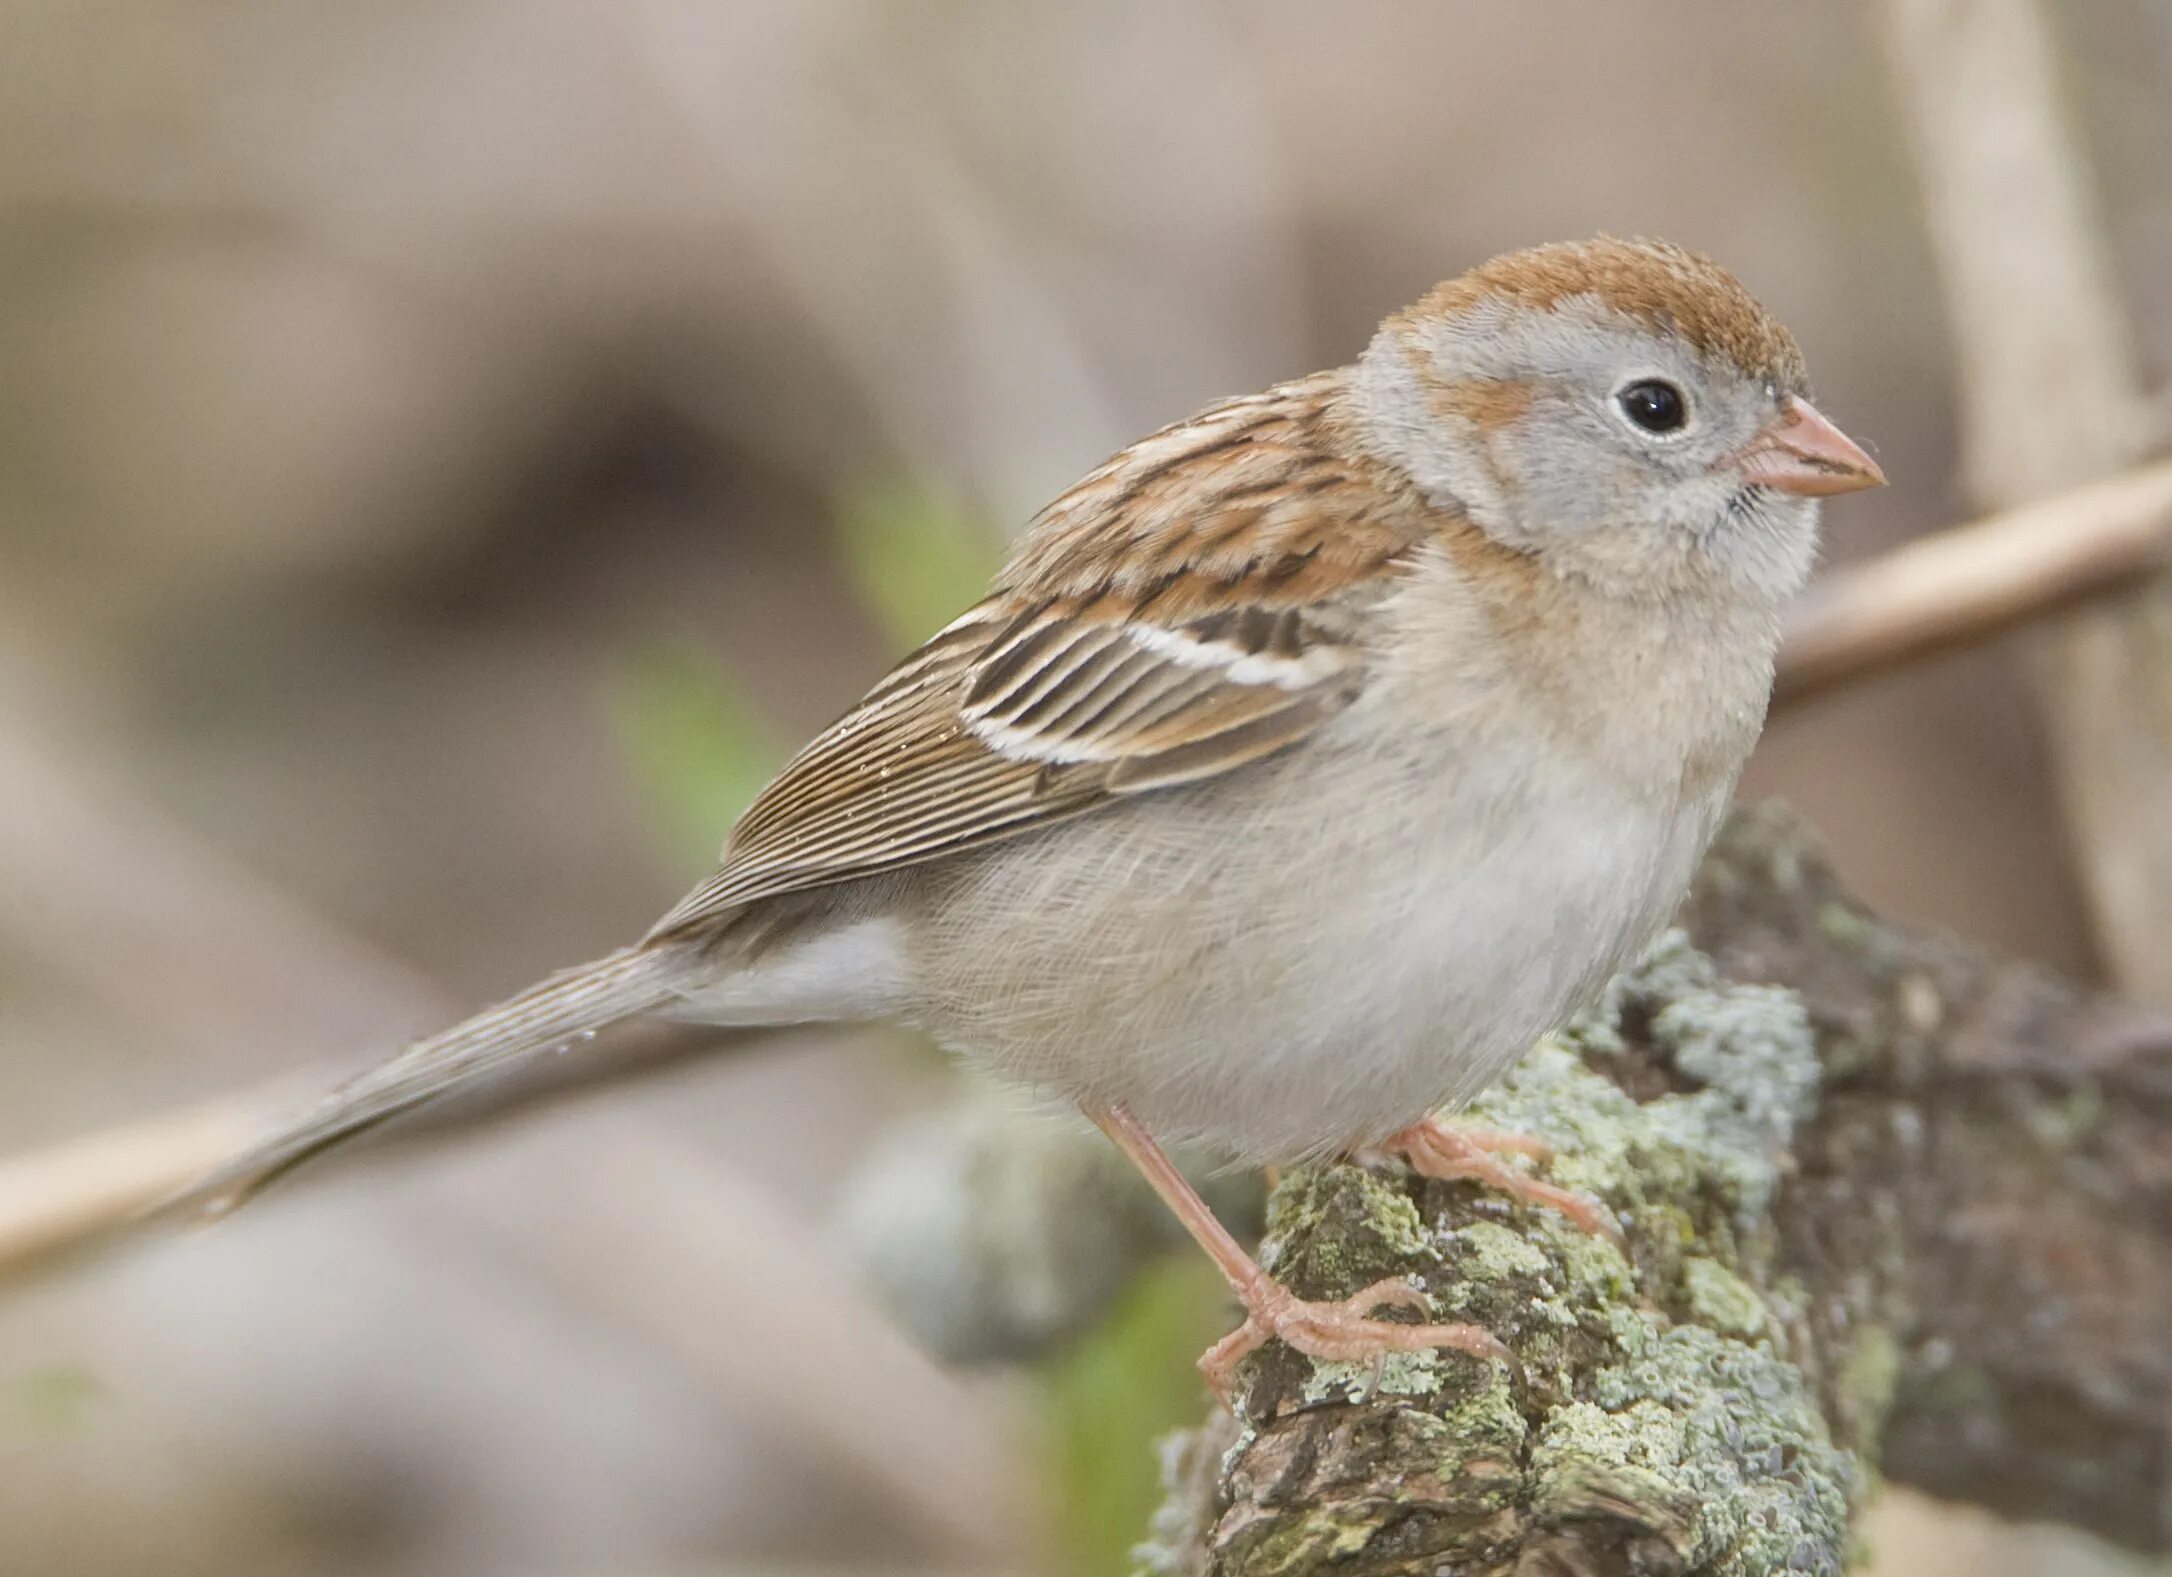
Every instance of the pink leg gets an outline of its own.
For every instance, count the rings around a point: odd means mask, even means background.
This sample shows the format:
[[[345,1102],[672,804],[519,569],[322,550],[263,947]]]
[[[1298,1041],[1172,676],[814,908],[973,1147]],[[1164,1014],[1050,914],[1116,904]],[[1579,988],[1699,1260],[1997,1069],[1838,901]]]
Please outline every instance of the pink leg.
[[[1427,1302],[1414,1286],[1397,1278],[1376,1282],[1345,1300],[1316,1302],[1299,1299],[1270,1277],[1230,1234],[1133,1115],[1120,1105],[1087,1113],[1123,1151],[1217,1265],[1247,1312],[1246,1322],[1203,1354],[1199,1365],[1218,1398],[1228,1407],[1237,1364],[1273,1337],[1310,1356],[1322,1360],[1364,1360],[1391,1352],[1454,1348],[1482,1358],[1512,1360],[1506,1348],[1483,1328],[1467,1324],[1403,1324],[1368,1317],[1381,1306],[1423,1311]]]
[[[1506,1151],[1543,1161],[1549,1153],[1545,1145],[1524,1135],[1452,1128],[1436,1118],[1426,1118],[1388,1139],[1380,1149],[1402,1157],[1419,1174],[1444,1181],[1474,1181],[1527,1202],[1557,1210],[1581,1229],[1622,1246],[1625,1240],[1618,1224],[1602,1204],[1505,1165],[1497,1156]]]

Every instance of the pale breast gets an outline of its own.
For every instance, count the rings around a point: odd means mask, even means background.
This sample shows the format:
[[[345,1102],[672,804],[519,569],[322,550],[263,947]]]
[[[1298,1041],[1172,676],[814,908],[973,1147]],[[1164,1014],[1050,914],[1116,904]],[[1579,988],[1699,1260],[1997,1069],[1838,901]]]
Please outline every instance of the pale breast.
[[[918,1018],[943,1042],[1011,1078],[1070,1101],[1125,1102],[1163,1138],[1198,1142],[1245,1161],[1291,1160],[1367,1143],[1476,1090],[1584,1002],[1667,915],[1709,830],[1709,815],[1639,804],[1571,770],[1498,749],[1475,761],[1446,735],[1368,742],[1360,725],[1241,777],[1139,802],[977,855],[923,886],[910,949]]]

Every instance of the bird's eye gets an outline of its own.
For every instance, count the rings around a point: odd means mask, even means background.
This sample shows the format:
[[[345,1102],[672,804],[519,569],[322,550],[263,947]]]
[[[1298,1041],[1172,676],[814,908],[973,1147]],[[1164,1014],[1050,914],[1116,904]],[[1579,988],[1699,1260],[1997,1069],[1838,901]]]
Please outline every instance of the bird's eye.
[[[1672,383],[1657,379],[1644,379],[1631,383],[1620,390],[1616,397],[1622,412],[1635,427],[1652,434],[1669,434],[1680,430],[1688,421],[1688,402],[1682,391]]]

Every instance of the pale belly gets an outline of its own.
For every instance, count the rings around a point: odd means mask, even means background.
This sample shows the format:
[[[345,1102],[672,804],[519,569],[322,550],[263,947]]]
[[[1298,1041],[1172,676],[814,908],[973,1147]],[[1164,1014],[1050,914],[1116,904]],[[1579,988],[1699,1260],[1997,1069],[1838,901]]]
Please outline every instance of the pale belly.
[[[1439,1107],[1467,1099],[1594,996],[1677,905],[1724,803],[1640,805],[1596,774],[1581,781],[1499,765],[1491,777],[1426,770],[1417,762],[1394,779],[1391,793],[1379,772],[1343,773],[1310,752],[1268,768],[1311,779],[1241,803],[1286,806],[1279,826],[1225,798],[1220,784],[1148,798],[989,851],[962,863],[921,897],[906,964],[910,1013],[944,1044],[1010,1079],[1064,1101],[1127,1104],[1164,1141],[1200,1143],[1235,1160],[1289,1161],[1373,1142]]]

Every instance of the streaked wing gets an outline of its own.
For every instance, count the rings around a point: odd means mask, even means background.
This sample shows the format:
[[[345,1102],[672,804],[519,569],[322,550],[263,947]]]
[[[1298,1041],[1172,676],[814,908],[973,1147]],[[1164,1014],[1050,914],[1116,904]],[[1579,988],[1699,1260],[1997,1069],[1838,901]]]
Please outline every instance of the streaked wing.
[[[651,935],[678,934],[750,902],[924,862],[1091,810],[1120,797],[1223,773],[1294,744],[1357,696],[1364,682],[1363,611],[1390,586],[1396,559],[1414,543],[1421,515],[1323,433],[1338,375],[1328,374],[1213,409],[1122,452],[1042,512],[988,599],[933,638],[788,765],[735,826],[718,872],[666,916]]]

